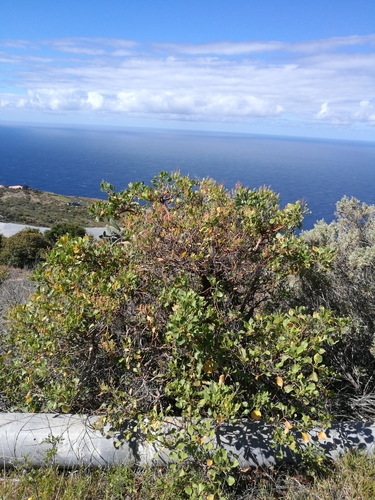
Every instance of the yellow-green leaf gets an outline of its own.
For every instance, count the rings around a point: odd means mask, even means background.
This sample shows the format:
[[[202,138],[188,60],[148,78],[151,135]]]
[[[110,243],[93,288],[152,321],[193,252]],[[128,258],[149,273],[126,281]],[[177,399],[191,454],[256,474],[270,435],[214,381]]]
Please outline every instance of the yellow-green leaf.
[[[231,486],[235,483],[235,480],[233,476],[228,476],[226,480],[227,480],[228,485]]]
[[[322,357],[319,353],[316,353],[314,356],[314,361],[316,365],[321,363],[323,358]]]
[[[190,496],[193,494],[193,491],[191,487],[189,486],[185,487],[185,490],[184,490],[187,495]]]
[[[289,444],[289,447],[293,452],[296,448],[296,443],[294,440],[293,442]]]

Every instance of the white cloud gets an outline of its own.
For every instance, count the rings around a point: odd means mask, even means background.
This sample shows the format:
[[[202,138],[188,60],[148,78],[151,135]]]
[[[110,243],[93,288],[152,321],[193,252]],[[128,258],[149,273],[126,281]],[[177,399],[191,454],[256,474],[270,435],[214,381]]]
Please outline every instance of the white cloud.
[[[199,119],[199,117],[209,119],[228,119],[238,117],[269,116],[277,116],[282,110],[281,106],[276,106],[252,96],[239,96],[216,94],[194,95],[194,94],[179,96],[171,92],[166,92],[157,94],[144,91],[139,92],[122,92],[118,93],[115,106],[119,110],[129,113],[151,113],[165,115],[171,117],[181,117],[181,115],[188,119]]]
[[[321,105],[320,111],[316,114],[316,118],[327,121],[334,125],[342,125],[349,124],[349,118],[341,112],[337,111],[333,111],[328,104],[328,102],[326,102]]]
[[[336,126],[349,126],[355,123],[375,125],[375,53],[371,47],[375,44],[375,35],[336,38],[291,44],[283,42],[222,42],[207,44],[154,44],[149,48],[131,40],[88,38],[71,38],[33,42],[22,41],[4,42],[0,70],[4,92],[0,94],[0,107],[42,111],[47,113],[94,114],[111,114],[165,119],[242,122],[269,119],[276,120],[285,117],[307,123],[324,123]],[[164,56],[157,49],[168,53]]]
[[[361,100],[363,101],[353,103],[351,107],[347,106],[345,110],[343,106],[330,106],[327,102],[323,103],[320,110],[316,115],[317,119],[328,121],[335,125],[347,125],[351,123],[358,122],[366,123],[370,125],[375,125],[375,105],[367,100]]]
[[[93,56],[106,54],[110,51],[122,51],[126,53],[126,55],[132,53],[130,49],[134,48],[138,45],[137,42],[131,40],[113,39],[79,37],[74,37],[70,38],[67,38],[51,40],[47,40],[42,43],[51,47],[56,50],[62,52],[78,54],[93,55]]]
[[[330,116],[331,114],[329,107],[327,102],[326,102],[322,104],[321,107],[320,111],[316,114],[317,118],[325,118]]]
[[[87,102],[91,105],[93,109],[100,109],[102,106],[104,101],[104,97],[100,94],[96,92],[90,91],[92,92],[88,92]]]
[[[373,104],[369,101],[368,100],[364,100],[359,103],[360,104],[356,112],[355,110],[354,116],[358,121],[367,122],[368,122],[372,125],[375,125],[375,104]]]
[[[282,51],[286,52],[313,53],[332,50],[343,47],[348,47],[364,45],[366,44],[375,45],[375,35],[371,35],[361,36],[356,35],[345,37],[334,37],[326,39],[292,43],[275,41],[266,41],[236,42],[224,41],[198,44],[180,43],[157,43],[151,44],[156,51],[171,52],[180,54],[201,55],[213,54],[222,55],[234,55],[260,53]]]
[[[2,40],[4,41],[0,41],[0,46],[1,46],[20,49],[31,48],[35,48],[35,46],[31,41],[25,40]]]
[[[21,98],[17,103],[18,107],[23,107],[35,109],[58,111],[77,111],[85,109],[85,104],[87,107],[87,101],[74,92],[67,90],[40,89],[36,91],[28,90],[28,100]]]
[[[290,45],[282,42],[273,41],[267,42],[237,42],[221,41],[223,42],[218,42],[198,44],[192,44],[158,43],[151,44],[156,51],[165,52],[170,52],[179,54],[200,55],[216,54],[217,55],[229,55],[250,54],[255,53],[276,51],[285,49],[285,47]]]

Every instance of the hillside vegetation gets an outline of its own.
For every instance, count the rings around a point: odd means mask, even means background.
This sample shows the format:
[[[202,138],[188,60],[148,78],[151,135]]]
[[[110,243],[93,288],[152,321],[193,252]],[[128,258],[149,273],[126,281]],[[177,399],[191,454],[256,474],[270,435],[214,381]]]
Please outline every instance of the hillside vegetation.
[[[128,189],[117,193],[110,184],[102,183],[109,200],[97,202],[91,209],[99,221],[108,221],[108,235],[100,240],[63,234],[46,253],[32,277],[38,286],[27,304],[11,307],[0,347],[0,385],[4,405],[15,411],[97,414],[101,423],[123,430],[124,419],[134,423],[124,435],[128,440],[134,431],[161,442],[175,463],[153,480],[153,498],[170,498],[156,494],[156,488],[175,493],[173,498],[217,500],[267,498],[254,490],[257,479],[251,476],[252,471],[239,469],[236,454],[213,448],[211,441],[218,429],[230,422],[247,419],[272,425],[275,445],[285,445],[302,458],[309,471],[328,472],[327,463],[308,434],[312,426],[320,426],[319,441],[327,438],[325,431],[332,420],[373,420],[375,413],[374,346],[375,312],[375,207],[344,197],[337,205],[336,220],[330,224],[320,221],[312,231],[299,233],[307,208],[299,202],[281,207],[278,195],[268,188],[251,189],[238,186],[231,192],[210,178],[197,180],[175,173],[162,172],[147,185],[143,182],[130,183]],[[374,477],[374,460],[354,462],[350,458],[335,470],[345,485],[348,469],[368,468],[368,476]],[[301,487],[308,475],[298,479],[300,496],[275,493],[275,498],[328,498],[329,482],[317,496]],[[374,498],[373,480],[368,481],[358,497],[338,489],[332,498]],[[135,493],[134,498],[147,498],[138,489],[142,481],[148,490],[146,475],[121,487],[121,492]],[[159,422],[170,421],[172,430],[165,437]],[[298,432],[306,445],[300,446],[291,430]]]
[[[89,213],[87,208],[98,199],[76,196],[67,196],[38,190],[26,188],[18,189],[0,188],[0,222],[5,223],[12,223],[32,225],[36,226],[49,227],[55,223],[60,222],[73,222],[85,227],[93,227],[99,225]]]

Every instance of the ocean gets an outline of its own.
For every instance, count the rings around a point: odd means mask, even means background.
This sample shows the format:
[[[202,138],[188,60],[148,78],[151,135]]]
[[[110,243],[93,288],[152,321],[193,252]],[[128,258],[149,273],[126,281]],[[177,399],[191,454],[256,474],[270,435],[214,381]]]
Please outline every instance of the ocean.
[[[0,127],[0,184],[11,185],[27,185],[32,188],[63,194],[105,198],[99,187],[102,178],[114,185],[116,190],[125,189],[128,183],[140,180],[147,182],[160,170],[172,171],[178,169],[183,173],[195,177],[211,176],[231,190],[237,182],[254,189],[264,185],[269,186],[279,194],[282,205],[300,199],[306,201],[312,213],[305,217],[303,229],[311,229],[316,220],[323,219],[329,222],[333,219],[336,202],[344,196],[353,196],[369,204],[375,204],[375,142],[335,141],[312,139],[201,132],[120,128],[112,128],[44,126],[1,126]]]

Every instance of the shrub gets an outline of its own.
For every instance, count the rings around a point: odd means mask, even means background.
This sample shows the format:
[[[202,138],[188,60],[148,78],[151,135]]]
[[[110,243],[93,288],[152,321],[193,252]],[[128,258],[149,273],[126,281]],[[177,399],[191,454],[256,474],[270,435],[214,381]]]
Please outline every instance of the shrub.
[[[44,236],[50,243],[55,244],[58,239],[63,236],[67,234],[73,237],[81,237],[85,236],[86,232],[84,228],[76,223],[70,222],[61,222],[53,225],[50,230],[45,231]]]
[[[208,494],[223,476],[230,485],[233,480],[228,471],[237,463],[220,450],[213,452],[208,438],[223,422],[244,417],[271,422],[282,431],[274,435],[295,449],[295,443],[288,429],[300,418],[302,430],[326,418],[326,403],[329,397],[328,383],[333,374],[324,364],[323,357],[326,346],[338,341],[344,323],[322,308],[309,314],[300,306],[290,310],[287,305],[293,292],[292,282],[310,268],[328,266],[330,251],[313,249],[293,233],[301,224],[305,208],[298,202],[280,209],[278,196],[267,188],[252,190],[239,186],[231,193],[211,179],[196,181],[184,176],[162,172],[148,186],[141,182],[130,184],[127,190],[117,194],[109,184],[102,184],[108,195],[108,202],[98,202],[93,208],[99,219],[111,220],[112,236],[101,241],[63,236],[48,256],[45,264],[34,274],[39,288],[28,305],[15,307],[10,316],[9,332],[6,341],[12,353],[4,360],[2,382],[16,410],[77,412],[103,415],[102,421],[119,428],[125,418],[136,418],[143,427],[145,415],[153,425],[144,430],[157,434],[155,423],[169,417],[184,417],[165,442],[180,462],[192,456],[201,464],[209,480],[204,490]],[[188,488],[187,495],[201,497],[201,486]]]
[[[0,263],[9,266],[22,268],[35,266],[43,257],[44,251],[50,247],[49,243],[37,229],[27,228],[6,239],[0,251]]]
[[[0,339],[7,332],[4,323],[4,317],[8,308],[13,305],[26,302],[30,297],[31,293],[35,290],[35,284],[30,280],[29,271],[21,271],[18,269],[9,268],[6,266],[0,265]],[[10,407],[2,389],[0,387],[0,411],[7,411]],[[0,342],[0,356],[2,356],[8,351],[8,347],[5,342]]]
[[[340,398],[335,401],[338,407],[335,411],[346,417],[350,415],[356,418],[375,418],[375,380],[374,375],[375,367],[374,348],[375,320],[375,206],[365,204],[354,198],[343,197],[336,205],[336,219],[329,224],[322,221],[316,223],[313,230],[304,232],[303,237],[310,247],[319,246],[329,247],[335,253],[331,268],[327,273],[323,273],[317,268],[306,274],[303,279],[300,299],[313,310],[322,305],[333,310],[339,315],[344,315],[350,318],[351,328],[350,335],[338,344],[330,353],[330,364],[342,374],[340,385]]]

